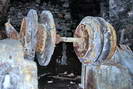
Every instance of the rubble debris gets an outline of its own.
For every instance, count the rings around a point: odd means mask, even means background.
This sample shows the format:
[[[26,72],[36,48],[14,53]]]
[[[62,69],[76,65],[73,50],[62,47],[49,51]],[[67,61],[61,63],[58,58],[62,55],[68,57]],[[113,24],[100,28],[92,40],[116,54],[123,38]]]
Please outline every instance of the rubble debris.
[[[49,84],[54,82],[52,81],[48,81]]]
[[[74,75],[74,73],[71,73],[66,76],[73,77]]]
[[[76,84],[72,81],[70,81],[70,84]]]

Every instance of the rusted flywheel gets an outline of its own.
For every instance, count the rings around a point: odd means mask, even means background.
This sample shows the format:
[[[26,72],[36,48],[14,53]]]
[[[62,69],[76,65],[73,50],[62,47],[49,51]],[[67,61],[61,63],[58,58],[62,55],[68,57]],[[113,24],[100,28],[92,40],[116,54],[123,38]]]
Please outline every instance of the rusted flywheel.
[[[39,25],[38,33],[39,31],[37,38],[38,36],[37,49],[38,49],[39,46],[40,50],[37,50],[36,51],[37,57],[39,64],[43,66],[47,66],[49,63],[53,54],[55,46],[56,36],[56,32],[55,25],[52,13],[49,11],[43,11],[40,16],[40,21],[39,21],[41,25]]]
[[[95,64],[100,63],[106,59],[110,59],[113,55],[115,51],[116,47],[116,34],[114,28],[107,22],[103,19],[99,17],[93,17],[87,16],[89,17],[85,17],[80,23],[76,29],[74,35],[74,37],[83,38],[83,41],[79,42],[75,42],[74,45],[74,49],[81,62],[84,64],[95,63]]]
[[[37,11],[32,9],[28,12],[27,17],[23,18],[21,25],[20,32],[19,34],[15,29],[10,23],[10,21],[9,21],[5,24],[6,28],[6,33],[8,37],[9,38],[17,40],[20,40],[23,46],[24,50],[24,55],[25,59],[32,60],[34,60],[35,54],[36,53],[39,64],[43,66],[47,66],[49,63],[54,51],[56,38],[56,34],[54,21],[52,13],[50,11],[46,11],[46,10],[42,12],[39,18],[39,22],[38,19]]]

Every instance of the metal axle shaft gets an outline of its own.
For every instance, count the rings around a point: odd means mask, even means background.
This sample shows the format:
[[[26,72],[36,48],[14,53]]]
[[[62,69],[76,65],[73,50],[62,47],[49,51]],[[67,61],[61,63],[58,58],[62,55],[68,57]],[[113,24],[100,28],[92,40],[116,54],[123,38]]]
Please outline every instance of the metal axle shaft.
[[[84,39],[81,38],[78,38],[68,37],[60,37],[61,42],[80,42]]]

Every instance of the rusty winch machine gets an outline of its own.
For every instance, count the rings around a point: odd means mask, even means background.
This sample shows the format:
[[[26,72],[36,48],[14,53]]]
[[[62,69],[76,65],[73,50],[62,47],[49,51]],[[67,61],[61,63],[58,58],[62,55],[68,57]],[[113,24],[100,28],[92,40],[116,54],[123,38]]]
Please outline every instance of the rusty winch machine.
[[[114,88],[96,88],[97,84],[95,79],[95,86],[93,86],[90,82],[88,78],[91,78],[88,76],[93,74],[88,71],[91,69],[87,68],[91,65],[95,66],[96,68],[103,63],[111,59],[116,53],[117,47],[118,49],[116,42],[117,44],[116,34],[114,29],[111,24],[110,24],[100,17],[94,17],[88,16],[84,18],[83,19],[77,27],[74,33],[74,37],[61,37],[60,35],[56,34],[56,29],[53,16],[51,12],[46,10],[42,11],[42,12],[38,17],[37,12],[37,11],[33,9],[29,11],[27,16],[23,19],[21,25],[20,32],[18,33],[15,29],[10,23],[10,21],[9,21],[5,24],[7,36],[12,39],[18,40],[21,42],[24,49],[24,55],[25,59],[30,60],[34,60],[35,54],[36,54],[39,64],[43,66],[47,66],[49,63],[54,51],[56,44],[60,43],[61,42],[72,42],[75,52],[83,66],[82,69],[81,84],[82,82],[81,87],[84,89],[116,89]],[[88,87],[92,87],[93,88],[88,88]],[[90,81],[94,81],[93,79]],[[122,88],[118,88],[118,89],[122,89]],[[128,89],[126,88],[124,88],[124,89]]]
[[[110,59],[113,55],[115,51],[116,47],[116,34],[114,28],[107,22],[103,19],[99,17],[91,17],[89,16],[84,18],[77,27],[74,34],[74,37],[61,37],[60,35],[56,34],[56,30],[54,21],[52,13],[49,11],[43,11],[41,14],[39,20],[38,17],[37,12],[34,10],[30,10],[27,16],[27,17],[24,18],[21,24],[20,33],[18,33],[15,29],[10,23],[10,21],[5,24],[8,38],[11,38],[16,40],[20,40],[23,46],[25,51],[24,50],[25,58],[26,58],[30,60],[34,60],[35,52],[37,55],[38,61],[40,65],[45,66],[47,66],[50,61],[52,55],[54,51],[55,45],[61,42],[73,42],[73,45],[75,52],[77,55],[80,61],[84,64],[96,63],[100,63],[106,59]]]

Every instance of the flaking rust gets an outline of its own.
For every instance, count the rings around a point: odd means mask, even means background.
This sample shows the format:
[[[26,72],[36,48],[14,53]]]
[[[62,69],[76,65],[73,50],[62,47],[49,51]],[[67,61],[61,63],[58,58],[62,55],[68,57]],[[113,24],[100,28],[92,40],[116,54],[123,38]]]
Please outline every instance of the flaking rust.
[[[80,57],[86,56],[85,55],[87,52],[89,48],[89,42],[88,44],[89,39],[89,35],[87,30],[84,24],[82,24],[80,25],[76,28],[75,34],[74,32],[74,37],[79,38],[83,38],[82,41],[78,42],[74,42],[74,47],[76,54]]]
[[[77,37],[80,36],[83,38],[84,38],[84,42],[82,44],[78,43],[74,43],[74,49],[81,62],[85,64],[91,63],[95,63],[99,56],[102,50],[103,44],[102,45],[103,41],[103,36],[102,32],[100,28],[100,24],[96,19],[95,17],[88,16],[84,18],[80,23],[76,29],[74,35],[75,36]]]
[[[107,22],[103,19],[99,17],[94,17],[88,16],[84,18],[80,23],[76,29],[74,35],[74,37],[83,38],[83,41],[79,42],[74,42],[74,49],[81,62],[85,64],[98,64],[102,63],[105,59],[110,59],[113,55],[116,49],[116,36],[114,28]]]

